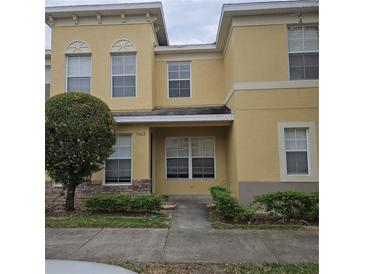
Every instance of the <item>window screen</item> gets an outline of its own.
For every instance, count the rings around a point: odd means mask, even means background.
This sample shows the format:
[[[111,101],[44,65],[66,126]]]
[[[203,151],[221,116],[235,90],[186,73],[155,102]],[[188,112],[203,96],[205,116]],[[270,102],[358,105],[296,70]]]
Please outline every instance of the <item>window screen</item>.
[[[106,161],[105,172],[105,184],[116,184],[131,183],[131,170],[132,152],[131,135],[117,135],[115,144],[113,147],[114,152],[112,153]]]
[[[169,94],[169,98],[190,97],[191,93],[190,87],[191,85],[191,64],[189,63],[169,63],[168,66],[168,82]]]
[[[47,100],[50,96],[50,90],[51,74],[51,69],[50,71],[51,67],[49,66],[45,66],[45,100]]]
[[[307,128],[287,128],[284,130],[285,136],[286,163],[287,170],[287,174],[308,174],[308,155]]]
[[[189,178],[188,166],[189,168],[189,149],[188,138],[168,138],[166,141],[166,152],[167,178]]]
[[[288,38],[289,60],[290,80],[312,79],[319,79],[319,32],[318,25],[304,25],[300,26],[288,26]]]
[[[196,138],[191,138],[192,152],[192,178],[214,178],[214,167],[215,163],[214,154],[214,138],[210,137],[200,137]]]
[[[112,97],[136,97],[136,54],[129,54],[127,55],[112,55]]]
[[[80,92],[90,93],[91,77],[91,56],[67,56],[67,91],[71,91]]]

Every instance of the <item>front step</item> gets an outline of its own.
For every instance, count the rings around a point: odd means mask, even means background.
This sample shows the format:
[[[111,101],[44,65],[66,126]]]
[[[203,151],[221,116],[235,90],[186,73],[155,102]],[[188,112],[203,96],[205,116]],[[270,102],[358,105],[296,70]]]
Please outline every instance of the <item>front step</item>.
[[[168,198],[168,202],[175,203],[185,204],[202,203],[206,204],[212,202],[212,198],[211,195],[169,195]]]

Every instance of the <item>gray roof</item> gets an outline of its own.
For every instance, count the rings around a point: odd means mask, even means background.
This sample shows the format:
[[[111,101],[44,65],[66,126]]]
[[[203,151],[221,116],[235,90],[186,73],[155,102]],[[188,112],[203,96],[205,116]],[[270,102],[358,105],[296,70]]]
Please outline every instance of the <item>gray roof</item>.
[[[113,116],[116,117],[140,116],[164,116],[187,115],[210,115],[227,114],[231,114],[230,109],[225,106],[209,106],[207,107],[190,107],[168,108],[155,108],[151,111],[131,112],[127,111],[119,112],[113,112]]]

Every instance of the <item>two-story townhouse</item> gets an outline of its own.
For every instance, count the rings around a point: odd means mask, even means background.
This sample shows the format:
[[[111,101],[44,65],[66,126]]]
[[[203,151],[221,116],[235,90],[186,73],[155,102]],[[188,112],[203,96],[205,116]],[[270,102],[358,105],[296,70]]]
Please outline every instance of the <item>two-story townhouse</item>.
[[[98,193],[155,193],[163,195],[208,195],[210,186],[225,185],[244,203],[249,203],[255,195],[276,190],[290,190],[313,191],[318,190],[318,40],[318,1],[291,1],[252,3],[223,5],[215,44],[169,46],[161,2],[147,3],[57,7],[46,8],[46,22],[52,29],[52,50],[46,54],[46,80],[46,97],[50,82],[50,96],[65,92],[80,91],[89,93],[100,98],[108,104],[118,125],[116,142],[113,153],[106,162],[104,170],[93,175],[91,181],[80,186],[76,193],[76,199]],[[62,189],[47,178],[46,185],[46,205],[56,204],[65,199],[58,195]]]

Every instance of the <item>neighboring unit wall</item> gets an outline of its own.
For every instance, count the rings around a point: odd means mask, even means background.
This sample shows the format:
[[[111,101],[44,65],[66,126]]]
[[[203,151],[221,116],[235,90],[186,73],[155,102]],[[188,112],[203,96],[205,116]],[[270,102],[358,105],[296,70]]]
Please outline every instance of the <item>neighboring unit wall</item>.
[[[314,122],[316,129],[316,139],[318,140],[318,88],[293,88],[291,89],[255,90],[238,90],[232,96],[229,104],[232,106],[235,117],[232,128],[233,139],[230,144],[231,162],[236,158],[236,173],[234,168],[229,176],[233,176],[237,175],[237,179],[232,181],[233,185],[232,190],[235,194],[239,189],[240,197],[247,197],[248,193],[242,193],[245,189],[244,185],[247,181],[249,184],[266,182],[264,183],[280,184],[280,156],[278,134],[278,123],[287,122]],[[303,184],[308,183],[313,185],[313,177],[318,183],[318,172],[312,177],[307,179],[303,177]],[[316,154],[314,166],[318,166],[318,154]],[[313,150],[318,151],[318,141]],[[275,188],[270,186],[268,190]],[[283,188],[278,185],[278,189]]]
[[[72,41],[83,41],[91,48],[91,65],[92,71],[91,90],[91,94],[97,96],[107,103],[111,110],[148,110],[152,109],[152,96],[154,56],[153,48],[154,38],[152,28],[150,24],[143,24],[133,25],[130,24],[126,25],[85,26],[52,27],[52,79],[51,96],[61,93],[66,92],[66,64],[65,49]],[[136,55],[137,63],[136,65],[137,71],[136,98],[111,98],[111,59],[110,50],[113,43],[121,39],[126,39],[132,42],[135,46],[137,51]]]
[[[201,54],[187,55],[175,54],[171,57],[171,53],[165,57],[164,55],[156,56],[155,68],[154,105],[160,107],[193,106],[206,105],[222,105],[224,96],[223,58],[203,60],[207,54]],[[169,62],[177,62],[175,60],[191,62],[191,98],[168,98],[168,78],[167,67]]]
[[[155,182],[156,186],[156,193],[163,195],[205,195],[209,194],[209,187],[216,185],[227,185],[226,174],[226,135],[227,127],[171,127],[169,128],[155,128],[153,131],[153,137],[156,142],[155,148],[156,150],[156,161],[154,162],[156,173],[156,178]],[[165,141],[166,137],[177,137],[180,136],[184,137],[199,136],[215,136],[216,174],[216,179],[182,179],[178,180],[174,179],[166,179],[165,160]]]

